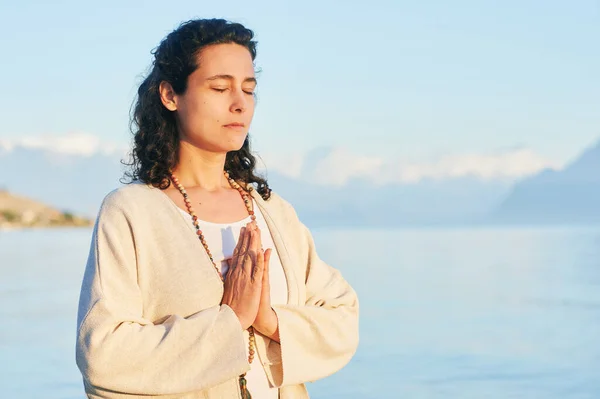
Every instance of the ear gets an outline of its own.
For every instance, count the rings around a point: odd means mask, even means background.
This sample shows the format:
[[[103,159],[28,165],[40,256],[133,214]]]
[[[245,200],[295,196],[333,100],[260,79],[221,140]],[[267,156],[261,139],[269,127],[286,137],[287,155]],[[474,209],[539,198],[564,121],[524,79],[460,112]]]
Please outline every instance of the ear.
[[[159,85],[159,92],[162,104],[170,111],[177,111],[177,96],[173,89],[171,84],[165,81],[161,81]]]

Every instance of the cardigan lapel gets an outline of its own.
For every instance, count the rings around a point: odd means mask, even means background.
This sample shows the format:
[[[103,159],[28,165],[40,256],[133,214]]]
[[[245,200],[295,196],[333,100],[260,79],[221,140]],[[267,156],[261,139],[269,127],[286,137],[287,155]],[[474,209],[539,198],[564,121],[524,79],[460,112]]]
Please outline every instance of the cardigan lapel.
[[[284,215],[268,201],[264,201],[260,195],[254,188],[250,193],[258,207],[269,229],[276,250],[286,277],[288,296],[288,304],[296,305],[300,304],[298,280],[299,281],[293,261],[290,256],[279,227],[285,228],[286,222]],[[273,365],[282,362],[280,349],[275,351],[268,349],[273,345],[280,345],[259,333],[255,335],[255,343],[258,356],[262,364],[268,369]],[[271,385],[275,387],[275,382],[272,374],[268,371],[266,374]],[[269,352],[280,353],[269,359]]]
[[[296,274],[296,269],[287,249],[284,239],[278,226],[285,227],[285,222],[283,216],[274,209],[268,201],[264,201],[257,191],[254,189],[250,192],[263,216],[268,227],[279,257],[286,277],[288,294],[288,304],[296,305],[300,304],[298,281],[298,277]]]
[[[192,248],[199,253],[199,259],[203,268],[208,268],[213,271],[212,275],[214,276],[209,283],[219,287],[222,296],[224,289],[223,283],[207,253],[200,241],[198,240],[196,230],[190,220],[187,220],[186,215],[183,215],[179,207],[172,201],[170,197],[161,190],[150,185],[146,185],[147,188],[156,193],[157,198],[161,198],[164,203],[167,203],[173,216],[174,223],[177,223],[191,233],[183,235],[189,238]],[[157,206],[156,209],[160,209],[163,207]],[[175,220],[179,221],[181,222],[175,222]]]

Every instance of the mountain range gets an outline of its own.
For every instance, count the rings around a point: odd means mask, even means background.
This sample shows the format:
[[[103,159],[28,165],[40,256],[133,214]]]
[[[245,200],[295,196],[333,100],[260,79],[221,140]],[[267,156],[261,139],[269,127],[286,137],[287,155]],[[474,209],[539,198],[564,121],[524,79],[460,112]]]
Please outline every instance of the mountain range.
[[[586,150],[574,161],[561,170],[546,170],[520,181],[515,184],[499,207],[492,212],[489,219],[496,223],[558,224],[573,223],[579,224],[600,223],[600,142]]]
[[[408,225],[484,224],[491,223],[567,223],[600,222],[600,178],[597,172],[600,166],[600,143],[585,151],[577,160],[560,170],[546,169],[520,180],[503,178],[487,179],[474,175],[465,174],[443,178],[426,176],[415,181],[402,181],[382,183],[367,175],[355,175],[335,184],[328,184],[315,178],[321,172],[313,168],[310,174],[292,175],[282,167],[264,170],[271,188],[294,205],[301,219],[310,226],[358,226],[389,227]],[[0,148],[0,188],[41,201],[61,210],[89,217],[95,216],[102,200],[107,193],[118,187],[125,168],[120,161],[124,158],[120,152],[93,152],[85,154],[62,153],[42,148],[15,146],[11,148]],[[311,164],[320,165],[319,160],[327,159],[333,150],[321,149],[312,154]]]

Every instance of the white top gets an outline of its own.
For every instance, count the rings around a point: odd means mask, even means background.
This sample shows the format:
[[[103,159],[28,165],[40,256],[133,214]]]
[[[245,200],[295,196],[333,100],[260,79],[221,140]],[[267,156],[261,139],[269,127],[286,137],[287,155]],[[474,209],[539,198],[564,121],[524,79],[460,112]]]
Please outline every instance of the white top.
[[[241,228],[251,221],[251,217],[232,223],[213,223],[197,219],[207,244],[213,256],[215,262],[225,279],[228,268],[227,259],[231,259],[240,234]],[[261,212],[253,199],[253,209],[255,210],[256,222],[261,232],[261,241],[264,250],[271,248],[272,252],[269,265],[270,271],[269,275],[271,292],[271,304],[287,304],[287,283],[285,275],[268,227]],[[278,389],[271,387],[261,364],[268,359],[260,359],[255,350],[255,357],[250,370],[246,373],[247,386],[253,398],[268,399],[278,399]],[[248,345],[249,333],[245,330],[244,337],[246,344],[246,355],[248,355]],[[191,216],[183,210],[178,209],[184,214],[192,221]]]

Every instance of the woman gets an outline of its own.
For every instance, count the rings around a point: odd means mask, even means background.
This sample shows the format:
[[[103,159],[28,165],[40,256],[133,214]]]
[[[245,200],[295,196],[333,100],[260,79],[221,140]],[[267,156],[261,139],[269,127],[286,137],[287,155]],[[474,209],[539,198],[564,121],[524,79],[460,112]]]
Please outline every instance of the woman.
[[[339,273],[318,258],[311,234],[299,220],[292,206],[272,191],[265,180],[254,173],[255,159],[250,151],[248,129],[254,113],[256,80],[254,72],[255,46],[252,30],[222,20],[194,20],[183,24],[163,40],[154,54],[153,69],[140,87],[133,117],[134,141],[131,183],[108,194],[102,204],[93,234],[90,253],[82,285],[78,316],[77,359],[88,398],[129,398],[134,397],[189,398],[309,398],[304,383],[325,377],[342,368],[352,357],[358,345],[358,304],[356,294]]]

